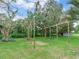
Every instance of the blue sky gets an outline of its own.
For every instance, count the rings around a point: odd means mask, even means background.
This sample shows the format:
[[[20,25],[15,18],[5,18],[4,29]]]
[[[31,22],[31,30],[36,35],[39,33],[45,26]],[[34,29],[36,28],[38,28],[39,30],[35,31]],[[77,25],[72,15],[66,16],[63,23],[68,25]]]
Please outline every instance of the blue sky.
[[[29,10],[33,10],[34,8],[34,2],[37,0],[29,0],[26,2],[25,3],[26,0],[17,0],[16,4],[18,5],[19,9],[19,10],[16,17],[15,18],[15,19],[27,17],[27,11]],[[55,0],[57,1],[63,5],[63,10],[65,11],[69,9],[70,7],[70,5],[68,3],[69,0]],[[40,0],[41,2],[42,7],[43,6],[45,1],[47,0]]]
[[[63,6],[64,10],[65,11],[69,9],[71,5],[68,4],[69,0],[59,0],[59,4],[60,2]]]

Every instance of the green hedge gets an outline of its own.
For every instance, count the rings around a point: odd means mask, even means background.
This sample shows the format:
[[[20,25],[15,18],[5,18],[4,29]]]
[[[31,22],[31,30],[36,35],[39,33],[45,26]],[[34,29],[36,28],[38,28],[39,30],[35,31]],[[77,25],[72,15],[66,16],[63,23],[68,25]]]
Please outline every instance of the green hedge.
[[[17,33],[19,34],[10,34],[10,37],[13,38],[23,38],[28,36],[25,34]],[[3,37],[0,33],[0,39]]]
[[[15,38],[23,38],[27,36],[26,34],[11,34],[10,37]]]
[[[1,40],[2,36],[0,33],[0,38]]]

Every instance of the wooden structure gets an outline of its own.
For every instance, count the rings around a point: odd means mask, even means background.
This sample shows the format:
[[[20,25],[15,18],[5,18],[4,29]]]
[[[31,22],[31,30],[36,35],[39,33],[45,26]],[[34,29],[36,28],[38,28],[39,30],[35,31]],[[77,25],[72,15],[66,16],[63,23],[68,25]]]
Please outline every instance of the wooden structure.
[[[59,25],[66,24],[68,25],[68,38],[69,38],[69,32],[71,31],[69,29],[71,29],[69,28],[69,21],[65,21],[65,22],[60,22],[61,23],[55,24],[56,25],[50,26],[50,31],[51,31],[51,29],[52,27],[56,27],[56,35],[58,40],[58,27]],[[46,27],[46,28],[49,28],[49,27]],[[51,33],[51,32],[50,32]],[[50,37],[51,37],[51,36]]]

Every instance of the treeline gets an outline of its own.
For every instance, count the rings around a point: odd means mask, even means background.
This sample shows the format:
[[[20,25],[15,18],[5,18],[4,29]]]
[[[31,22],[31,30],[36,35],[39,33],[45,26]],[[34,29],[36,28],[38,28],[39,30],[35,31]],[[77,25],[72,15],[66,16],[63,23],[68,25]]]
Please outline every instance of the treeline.
[[[73,23],[76,21],[73,19],[76,19],[76,17],[72,17],[76,15],[77,14],[72,12],[75,10],[70,9],[67,11],[66,12],[62,11],[63,9],[63,8],[62,4],[61,4],[54,0],[49,0],[45,3],[44,7],[41,6],[40,1],[35,2],[35,7],[34,11],[35,10],[33,14],[31,11],[28,11],[28,17],[22,20],[23,19],[21,19],[14,21],[13,20],[13,19],[16,15],[18,11],[18,10],[17,6],[16,8],[11,5],[10,7],[10,4],[8,3],[11,3],[13,0],[12,1],[8,2],[1,0],[0,1],[1,4],[2,2],[7,10],[4,11],[8,11],[7,13],[7,17],[5,14],[1,14],[0,17],[1,17],[0,22],[0,27],[1,33],[4,39],[4,40],[8,40],[8,37],[16,37],[14,38],[27,37],[29,39],[31,37],[39,36],[43,37],[54,36],[58,35],[56,36],[63,36],[63,33],[69,33],[74,30],[73,27]],[[14,11],[10,8],[11,7],[15,8],[16,10]],[[15,3],[17,2],[15,1],[14,1]]]

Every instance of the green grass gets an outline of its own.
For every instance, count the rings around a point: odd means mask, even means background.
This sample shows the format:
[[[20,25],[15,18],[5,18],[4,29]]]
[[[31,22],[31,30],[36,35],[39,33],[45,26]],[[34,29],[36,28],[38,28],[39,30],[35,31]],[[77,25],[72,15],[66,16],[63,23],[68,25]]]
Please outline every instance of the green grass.
[[[32,43],[31,45],[31,41],[27,41],[27,40],[23,38],[19,38],[17,39],[16,37],[16,42],[0,42],[0,59],[79,59],[79,37],[69,37],[71,38],[63,37],[59,37],[59,39],[54,38],[50,39],[48,38],[39,37],[35,38],[36,41],[40,41],[41,42],[46,43],[46,45],[36,45],[36,47],[34,50]]]

